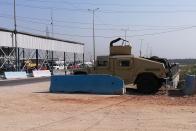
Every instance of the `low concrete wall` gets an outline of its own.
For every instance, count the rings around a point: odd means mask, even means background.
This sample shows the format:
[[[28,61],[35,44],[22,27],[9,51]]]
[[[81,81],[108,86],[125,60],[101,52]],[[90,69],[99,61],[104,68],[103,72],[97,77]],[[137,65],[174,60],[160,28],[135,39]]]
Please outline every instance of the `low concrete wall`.
[[[33,77],[50,77],[51,76],[51,72],[48,70],[35,70],[37,71],[33,71]]]
[[[5,78],[8,79],[18,79],[27,78],[27,76],[26,72],[4,72]]]
[[[52,76],[51,79],[50,92],[56,93],[60,92],[75,93],[86,93],[103,94],[124,94],[125,92],[124,81],[117,77],[112,76],[108,75],[69,75],[63,76],[58,75],[60,76]]]

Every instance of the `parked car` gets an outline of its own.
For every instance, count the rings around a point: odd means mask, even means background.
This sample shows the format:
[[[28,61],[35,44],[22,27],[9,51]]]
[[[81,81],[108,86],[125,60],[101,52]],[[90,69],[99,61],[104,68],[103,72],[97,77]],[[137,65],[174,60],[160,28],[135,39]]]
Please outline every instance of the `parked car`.
[[[71,63],[70,63],[67,68],[68,69],[75,69],[80,68],[80,66],[76,64],[75,65]]]
[[[63,70],[64,69],[64,65],[60,64],[54,64],[53,67],[53,69],[58,70]]]

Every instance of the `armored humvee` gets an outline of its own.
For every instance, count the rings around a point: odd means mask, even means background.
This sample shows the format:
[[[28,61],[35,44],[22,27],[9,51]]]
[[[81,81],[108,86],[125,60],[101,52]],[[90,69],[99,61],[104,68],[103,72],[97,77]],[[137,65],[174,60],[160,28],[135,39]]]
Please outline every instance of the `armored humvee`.
[[[139,92],[146,93],[153,93],[157,92],[164,83],[167,84],[169,83],[174,85],[172,86],[177,86],[177,84],[179,80],[179,70],[178,65],[174,64],[171,65],[167,59],[160,58],[156,57],[147,58],[139,57],[135,57],[131,52],[131,48],[132,50],[131,44],[127,41],[121,38],[119,38],[110,42],[110,52],[109,56],[98,56],[96,61],[96,65],[92,68],[89,68],[81,70],[75,70],[73,74],[110,74],[122,78],[126,84],[132,84],[136,85]],[[115,45],[113,44],[118,42],[118,41],[122,41],[122,45]]]

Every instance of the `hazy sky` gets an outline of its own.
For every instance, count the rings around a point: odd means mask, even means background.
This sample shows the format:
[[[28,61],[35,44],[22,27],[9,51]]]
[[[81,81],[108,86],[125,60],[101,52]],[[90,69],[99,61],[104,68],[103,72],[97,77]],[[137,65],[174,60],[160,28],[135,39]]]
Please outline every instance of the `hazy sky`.
[[[101,55],[108,54],[109,42],[118,37],[124,37],[124,29],[128,30],[127,33],[127,39],[132,43],[134,55],[139,55],[140,42],[143,38],[142,51],[143,55],[149,56],[150,54],[169,58],[196,58],[196,0],[106,0],[40,0],[16,0],[17,8],[16,6],[17,14],[17,22],[18,30],[45,35],[47,25],[50,33],[51,31],[51,10],[53,10],[54,28],[54,37],[81,42],[85,43],[85,53],[87,57],[92,56],[92,13],[87,10],[90,9],[99,8],[95,16],[96,50],[96,55]],[[0,27],[3,27],[13,29],[13,0],[0,0]]]

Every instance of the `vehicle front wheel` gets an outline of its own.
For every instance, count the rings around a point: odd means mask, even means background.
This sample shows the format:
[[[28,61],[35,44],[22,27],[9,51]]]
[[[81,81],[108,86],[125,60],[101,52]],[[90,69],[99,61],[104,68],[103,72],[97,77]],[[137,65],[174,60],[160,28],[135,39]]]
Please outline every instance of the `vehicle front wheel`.
[[[151,94],[155,93],[160,89],[161,85],[161,83],[155,76],[151,75],[142,75],[141,77],[140,75],[139,81],[137,83],[137,90],[141,93],[147,94]]]

